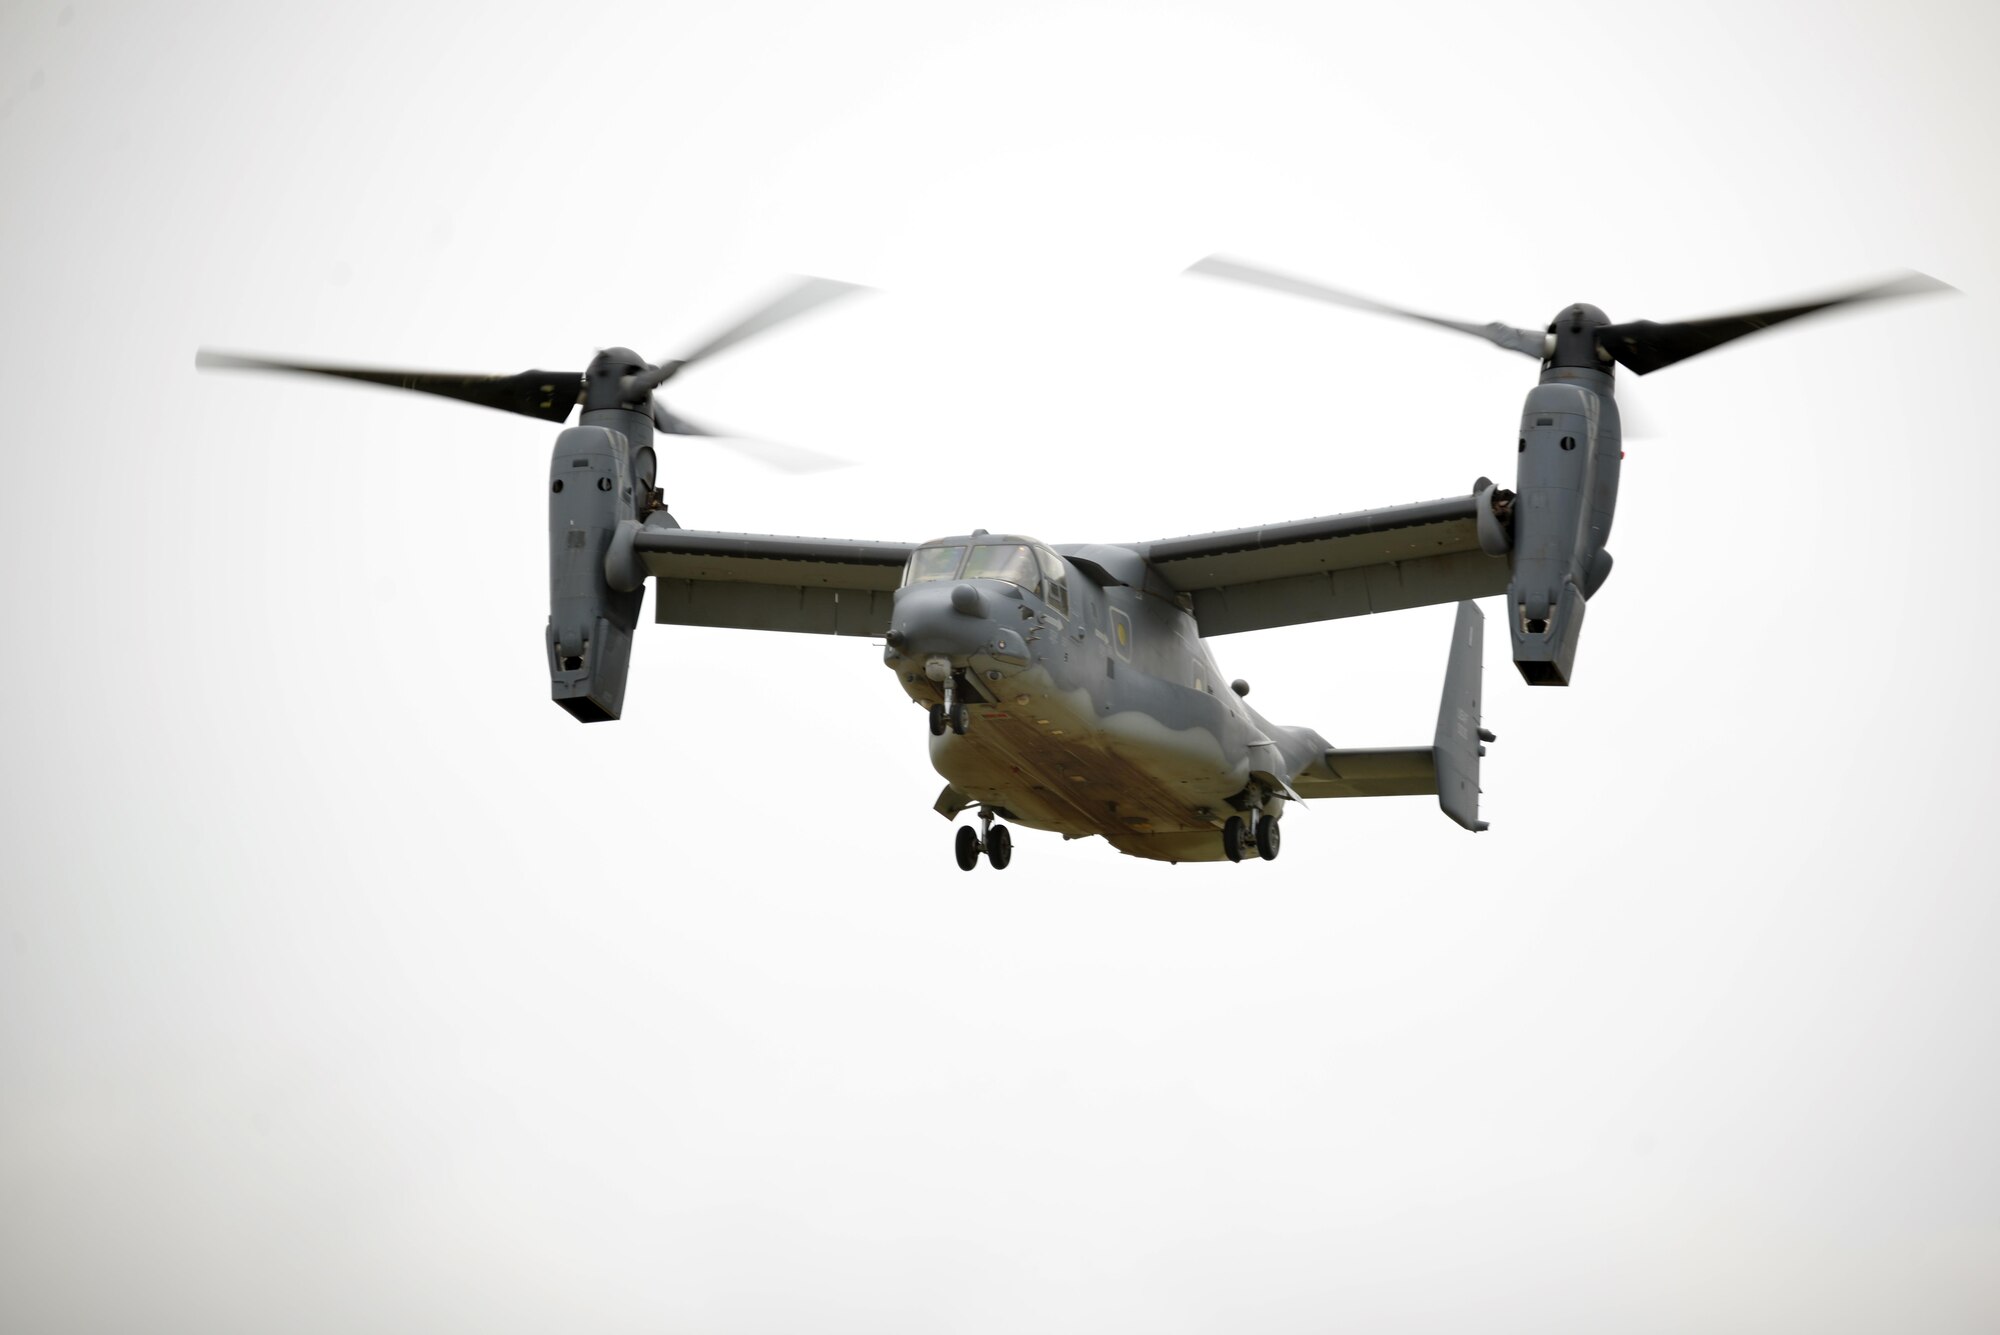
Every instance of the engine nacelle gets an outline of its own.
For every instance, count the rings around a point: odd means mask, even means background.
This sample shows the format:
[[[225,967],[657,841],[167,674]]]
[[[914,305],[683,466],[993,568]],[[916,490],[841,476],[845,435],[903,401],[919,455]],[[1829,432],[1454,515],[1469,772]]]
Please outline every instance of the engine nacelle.
[[[623,592],[611,586],[606,577],[606,554],[621,521],[633,517],[635,488],[627,436],[602,426],[586,425],[567,428],[557,438],[551,462],[549,508],[551,610],[546,637],[553,701],[583,722],[614,720],[621,714],[633,637],[644,596],[643,584]]]
[[[1607,576],[1612,562],[1604,550],[1615,502],[1621,435],[1607,373],[1558,367],[1526,397],[1520,434],[1516,492],[1512,504],[1512,575],[1507,596],[1514,662],[1528,684],[1563,686],[1570,682],[1587,599]]]

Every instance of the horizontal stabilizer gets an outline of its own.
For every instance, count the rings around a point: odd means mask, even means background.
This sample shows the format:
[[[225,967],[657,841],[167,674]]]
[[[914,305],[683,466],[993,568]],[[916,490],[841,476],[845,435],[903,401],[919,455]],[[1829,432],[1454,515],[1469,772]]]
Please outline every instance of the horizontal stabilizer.
[[[1437,792],[1437,782],[1431,747],[1405,747],[1401,748],[1332,748],[1293,782],[1304,799],[1425,795]]]

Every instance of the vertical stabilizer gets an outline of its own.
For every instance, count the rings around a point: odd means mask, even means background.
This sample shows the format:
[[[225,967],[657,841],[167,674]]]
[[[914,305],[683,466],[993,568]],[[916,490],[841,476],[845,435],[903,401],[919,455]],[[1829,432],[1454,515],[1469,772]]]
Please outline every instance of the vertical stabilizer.
[[[1473,601],[1461,601],[1458,607],[1437,723],[1432,756],[1436,774],[1439,805],[1449,817],[1464,828],[1476,832],[1489,828],[1478,816],[1480,759],[1493,736],[1481,726],[1480,715],[1483,669],[1483,614]]]

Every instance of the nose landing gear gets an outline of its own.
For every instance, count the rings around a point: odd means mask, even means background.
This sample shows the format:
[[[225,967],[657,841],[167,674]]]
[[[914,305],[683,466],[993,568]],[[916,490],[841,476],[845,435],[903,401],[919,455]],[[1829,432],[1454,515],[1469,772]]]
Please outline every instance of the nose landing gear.
[[[959,826],[955,840],[955,852],[958,865],[962,870],[969,871],[975,868],[983,851],[994,871],[1003,870],[1011,863],[1011,834],[1007,826],[993,824],[994,814],[990,808],[982,807],[979,814],[981,825],[977,832],[970,826]]]
[[[929,714],[930,733],[935,736],[942,736],[948,728],[956,735],[965,735],[969,726],[969,711],[961,700],[950,706],[935,704],[930,707]]]
[[[969,726],[969,710],[962,697],[957,677],[953,675],[944,678],[941,682],[944,694],[944,703],[931,705],[929,712],[930,733],[935,736],[943,735],[947,727],[956,735],[965,736]]]

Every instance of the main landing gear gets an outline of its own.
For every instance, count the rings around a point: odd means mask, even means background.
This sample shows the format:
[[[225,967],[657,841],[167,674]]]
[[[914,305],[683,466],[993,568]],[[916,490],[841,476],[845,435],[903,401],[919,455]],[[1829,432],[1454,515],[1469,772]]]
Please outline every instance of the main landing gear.
[[[1232,862],[1240,862],[1247,851],[1252,848],[1262,860],[1274,860],[1280,851],[1280,830],[1278,819],[1253,809],[1248,815],[1254,826],[1246,824],[1245,817],[1232,815],[1223,827],[1222,838],[1224,854]]]
[[[1011,833],[1005,825],[993,825],[993,813],[990,808],[981,808],[979,815],[981,826],[977,832],[970,826],[960,826],[956,832],[955,849],[957,863],[962,870],[969,871],[975,868],[983,851],[994,871],[1004,870],[1011,862]]]

